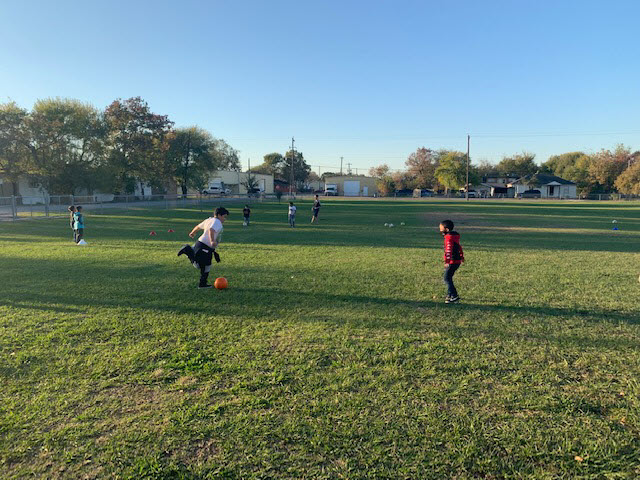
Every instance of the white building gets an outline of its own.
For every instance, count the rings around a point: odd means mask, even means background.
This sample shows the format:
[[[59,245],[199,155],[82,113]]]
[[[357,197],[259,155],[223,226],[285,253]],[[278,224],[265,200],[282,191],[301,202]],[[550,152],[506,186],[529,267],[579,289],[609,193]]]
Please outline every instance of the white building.
[[[550,174],[536,173],[536,174],[525,176],[511,183],[509,186],[515,188],[515,197],[540,194],[540,198],[577,198],[577,187],[575,183]]]
[[[249,174],[245,172],[226,170],[213,172],[210,176],[208,184],[222,185],[225,188],[230,189],[232,194],[244,194],[248,193],[246,188],[247,178]],[[257,182],[257,187],[262,193],[269,194],[274,194],[274,179],[273,175],[261,174],[252,172],[251,175]]]

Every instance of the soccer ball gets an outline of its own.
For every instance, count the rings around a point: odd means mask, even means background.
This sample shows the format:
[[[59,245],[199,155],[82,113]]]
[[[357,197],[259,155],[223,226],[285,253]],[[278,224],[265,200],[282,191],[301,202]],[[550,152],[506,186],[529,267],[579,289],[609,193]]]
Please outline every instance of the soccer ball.
[[[217,289],[226,289],[228,286],[228,282],[226,278],[222,277],[217,277],[214,283],[214,287]]]
[[[612,223],[615,223],[613,224],[617,223],[617,220],[613,220]]]
[[[399,225],[404,226],[405,224],[405,222],[401,222],[401,224]]]
[[[247,223],[245,222],[243,222],[243,226],[246,227],[247,225]]]
[[[385,223],[384,226],[387,227],[390,225],[387,223]]]
[[[391,228],[395,226],[393,224],[389,224],[390,229]]]

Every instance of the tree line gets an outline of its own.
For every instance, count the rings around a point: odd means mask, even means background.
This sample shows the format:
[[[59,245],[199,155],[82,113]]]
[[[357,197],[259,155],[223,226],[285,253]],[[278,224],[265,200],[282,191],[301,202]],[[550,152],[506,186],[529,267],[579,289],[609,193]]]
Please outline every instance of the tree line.
[[[124,100],[116,98],[104,111],[75,99],[55,98],[37,100],[30,112],[13,102],[0,104],[0,175],[5,183],[12,184],[13,195],[18,195],[18,180],[25,177],[45,188],[51,194],[77,194],[82,191],[91,194],[96,191],[130,194],[135,191],[137,184],[148,184],[157,191],[169,192],[179,186],[184,194],[190,188],[199,189],[205,185],[211,171],[222,169],[240,170],[239,153],[223,140],[215,138],[208,131],[196,126],[176,128],[168,116],[154,113],[140,96]]]
[[[572,152],[551,156],[547,161],[539,165],[535,161],[535,154],[525,152],[509,156],[505,156],[495,165],[485,161],[470,165],[469,174],[469,185],[479,184],[485,176],[497,173],[501,175],[509,174],[520,177],[538,173],[548,173],[576,183],[579,194],[608,193],[640,194],[640,151],[633,152],[623,145],[618,145],[614,150],[603,149],[596,153]],[[434,150],[423,147],[410,154],[405,163],[406,171],[394,172],[385,164],[370,169],[369,174],[377,179],[377,185],[381,195],[387,195],[401,189],[408,189],[459,190],[466,185],[467,158],[466,153],[448,150]]]

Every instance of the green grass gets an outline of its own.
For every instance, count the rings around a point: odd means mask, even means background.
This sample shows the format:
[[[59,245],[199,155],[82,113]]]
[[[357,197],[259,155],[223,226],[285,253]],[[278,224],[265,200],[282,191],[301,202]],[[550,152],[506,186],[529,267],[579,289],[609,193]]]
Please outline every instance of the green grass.
[[[0,478],[473,478],[635,478],[640,476],[640,257],[640,205],[636,203],[327,200],[318,225],[309,225],[310,202],[298,202],[298,229],[287,228],[286,203],[255,204],[250,228],[242,228],[241,205],[232,208],[213,276],[226,276],[231,287],[226,291],[196,290],[198,272],[175,254],[191,228],[206,216],[196,210],[133,210],[86,216],[87,248],[73,246],[66,217],[0,223]],[[454,279],[464,303],[443,305],[442,240],[436,225],[447,216],[456,222],[467,260]],[[621,231],[611,230],[615,218]]]

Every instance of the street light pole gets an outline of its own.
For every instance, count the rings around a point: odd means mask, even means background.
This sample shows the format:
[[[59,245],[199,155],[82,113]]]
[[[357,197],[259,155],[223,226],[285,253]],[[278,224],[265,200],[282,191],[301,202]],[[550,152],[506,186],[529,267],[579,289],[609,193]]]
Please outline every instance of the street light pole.
[[[295,158],[294,143],[294,137],[292,137],[291,152],[291,165],[290,186],[290,197],[293,198],[293,193],[292,188],[293,190],[294,176],[294,162]]]
[[[469,201],[469,168],[470,160],[469,162],[470,142],[470,135],[468,134],[467,138],[468,142],[467,149],[467,154],[466,175],[466,201]]]

